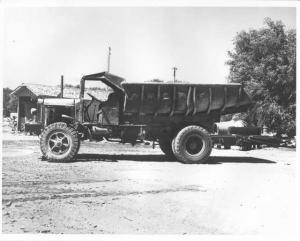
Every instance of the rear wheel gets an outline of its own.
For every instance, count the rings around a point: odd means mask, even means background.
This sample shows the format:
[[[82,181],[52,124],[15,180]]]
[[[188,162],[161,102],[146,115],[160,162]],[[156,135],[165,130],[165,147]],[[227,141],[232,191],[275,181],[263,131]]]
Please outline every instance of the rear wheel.
[[[72,160],[76,155],[79,149],[80,142],[77,131],[73,127],[67,126],[67,124],[62,122],[58,122],[50,125],[45,128],[41,135],[40,140],[40,146],[43,156],[47,159],[51,161],[59,161],[66,162]]]
[[[175,157],[180,161],[187,164],[191,164],[204,163],[208,158],[211,152],[212,148],[212,142],[208,132],[200,126],[196,126],[188,126],[182,129],[177,135],[173,141],[172,147]]]

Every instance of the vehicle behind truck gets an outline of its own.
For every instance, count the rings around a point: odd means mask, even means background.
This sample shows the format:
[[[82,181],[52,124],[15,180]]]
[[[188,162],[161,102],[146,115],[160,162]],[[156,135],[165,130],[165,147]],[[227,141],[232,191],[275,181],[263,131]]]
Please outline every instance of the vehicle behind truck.
[[[43,156],[51,161],[61,161],[66,162],[75,158],[80,146],[80,142],[84,140],[99,141],[105,139],[109,141],[118,141],[122,143],[129,143],[133,145],[139,142],[149,141],[158,142],[161,149],[167,156],[184,163],[205,163],[211,152],[213,146],[211,135],[213,131],[214,124],[220,121],[220,115],[237,113],[246,111],[252,104],[251,100],[240,84],[199,84],[177,83],[128,83],[123,78],[105,72],[83,76],[80,83],[80,94],[78,99],[57,98],[41,99],[38,102],[39,121],[43,129],[40,139],[40,145]],[[101,99],[94,93],[89,92],[85,87],[88,81],[100,81],[111,90],[106,100]],[[101,148],[99,143],[99,152]]]

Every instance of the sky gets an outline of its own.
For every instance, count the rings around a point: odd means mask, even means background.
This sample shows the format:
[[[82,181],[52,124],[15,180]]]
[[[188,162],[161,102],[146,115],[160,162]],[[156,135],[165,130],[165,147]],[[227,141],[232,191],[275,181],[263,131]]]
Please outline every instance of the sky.
[[[226,83],[226,78],[229,70],[225,63],[228,59],[227,51],[233,50],[233,39],[238,32],[252,28],[256,29],[262,27],[264,18],[269,17],[273,20],[281,20],[288,28],[296,28],[296,9],[273,7],[264,8],[252,7],[146,7],[7,7],[4,12],[4,41],[3,72],[3,87],[15,88],[22,83],[35,83],[51,85],[56,85],[60,83],[60,76],[64,74],[65,82],[74,85],[79,84],[80,78],[84,75],[107,71],[108,46],[112,48],[110,72],[124,78],[129,82],[140,82],[157,78],[167,81],[173,80],[173,66],[178,67],[176,79],[195,83]]]

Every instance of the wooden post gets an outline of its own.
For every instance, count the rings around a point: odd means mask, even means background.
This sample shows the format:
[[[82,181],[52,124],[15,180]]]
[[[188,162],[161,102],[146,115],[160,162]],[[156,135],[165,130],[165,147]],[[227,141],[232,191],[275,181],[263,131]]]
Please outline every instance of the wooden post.
[[[20,95],[18,98],[17,113],[18,113],[17,116],[17,131],[20,131],[21,127],[20,112],[20,97],[21,99]]]
[[[65,76],[61,75],[61,92],[60,97],[63,98],[63,94],[64,82],[64,77]]]
[[[174,80],[174,84],[176,81],[176,71],[179,69],[177,67],[173,67],[173,72]]]

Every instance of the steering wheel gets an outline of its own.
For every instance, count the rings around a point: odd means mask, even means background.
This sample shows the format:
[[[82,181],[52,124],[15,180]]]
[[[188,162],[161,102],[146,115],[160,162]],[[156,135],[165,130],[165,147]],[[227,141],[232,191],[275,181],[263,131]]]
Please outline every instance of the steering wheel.
[[[102,103],[104,102],[100,100],[91,94],[89,93],[87,93],[91,98],[96,100],[100,102],[101,103]]]

